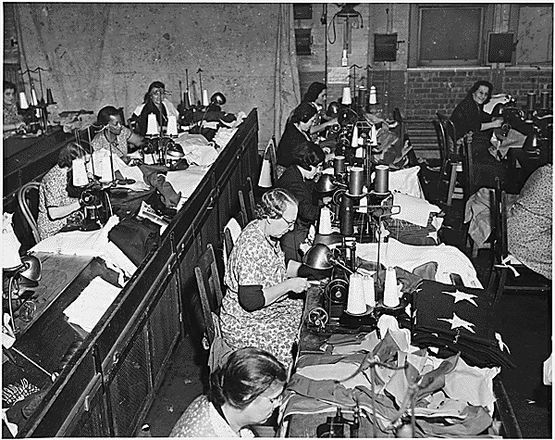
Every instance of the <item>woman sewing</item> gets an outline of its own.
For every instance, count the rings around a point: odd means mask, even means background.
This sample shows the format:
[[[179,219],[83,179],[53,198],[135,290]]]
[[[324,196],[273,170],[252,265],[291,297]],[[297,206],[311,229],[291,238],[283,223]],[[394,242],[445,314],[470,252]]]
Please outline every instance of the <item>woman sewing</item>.
[[[254,437],[254,432],[248,427],[266,422],[279,405],[286,381],[286,371],[283,365],[272,355],[265,351],[250,347],[235,350],[229,357],[224,365],[211,374],[208,395],[201,395],[193,401],[180,418],[172,430],[170,436],[191,438],[206,437]]]
[[[129,152],[129,144],[139,148],[144,142],[144,138],[138,134],[134,133],[128,128],[122,125],[121,115],[118,109],[113,106],[105,106],[98,112],[97,121],[98,126],[102,127],[101,131],[97,133],[91,142],[93,151],[97,151],[103,149],[110,151],[119,157],[124,158]]]
[[[281,246],[285,254],[285,261],[300,260],[299,247],[307,238],[310,225],[315,223],[319,216],[320,210],[318,195],[314,189],[314,179],[321,171],[325,156],[320,147],[310,142],[306,141],[292,148],[292,164],[286,170],[276,183],[276,187],[285,189],[295,196],[298,202],[298,215],[293,230],[287,232],[281,239]]]
[[[159,81],[155,81],[149,85],[147,93],[145,94],[143,103],[136,108],[133,113],[132,118],[137,123],[135,131],[144,137],[147,131],[148,123],[148,115],[153,113],[156,117],[158,127],[167,127],[169,115],[178,118],[178,112],[172,103],[164,98],[166,97],[165,84]]]
[[[17,104],[16,86],[12,82],[4,81],[3,86],[3,132],[4,138],[12,135],[21,130],[26,130],[26,125],[22,116],[19,112]]]
[[[257,211],[257,217],[244,228],[237,240],[230,255],[224,279],[228,291],[223,299],[221,314],[222,339],[233,349],[248,346],[252,346],[268,351],[286,365],[292,364],[292,349],[301,321],[303,300],[291,296],[305,291],[310,286],[307,277],[314,275],[314,271],[298,262],[291,259],[286,265],[284,254],[280,245],[280,238],[294,227],[298,212],[298,203],[294,196],[285,190],[277,188],[264,193]]]
[[[292,151],[295,146],[310,140],[309,132],[316,118],[317,112],[316,108],[311,104],[307,102],[303,102],[294,110],[290,119],[287,123],[277,148],[277,161],[279,165],[285,168],[289,167],[293,162]]]
[[[327,89],[325,84],[320,82],[311,83],[302,99],[302,102],[306,102],[314,106],[317,111],[317,117],[310,129],[310,135],[318,134],[330,127],[338,123],[337,118],[329,118],[325,113],[324,105],[325,105],[327,94]]]
[[[475,135],[481,132],[495,128],[501,127],[503,121],[503,117],[493,117],[489,114],[483,111],[483,106],[488,102],[492,95],[493,87],[491,83],[487,81],[481,80],[475,82],[472,87],[468,90],[466,97],[456,106],[451,116],[451,121],[454,123],[456,131],[456,140],[460,138],[471,130]]]
[[[79,211],[81,206],[78,199],[70,196],[67,191],[68,181],[72,168],[73,160],[84,156],[84,152],[79,144],[72,142],[66,146],[60,151],[57,164],[43,176],[41,188],[39,192],[39,206],[37,224],[41,240],[43,240],[57,233],[73,219],[75,213]]]

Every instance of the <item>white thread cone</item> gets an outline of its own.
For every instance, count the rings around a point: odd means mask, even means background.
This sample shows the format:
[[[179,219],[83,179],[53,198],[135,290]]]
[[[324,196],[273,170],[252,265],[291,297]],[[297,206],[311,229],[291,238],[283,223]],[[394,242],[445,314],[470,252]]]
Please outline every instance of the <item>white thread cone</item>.
[[[362,279],[361,274],[350,274],[349,288],[347,306],[347,312],[351,314],[356,315],[364,314],[366,311],[366,305],[363,288]]]
[[[29,107],[25,92],[21,92],[19,93],[20,107],[22,109],[28,109]]]
[[[264,188],[268,188],[272,187],[271,165],[269,159],[263,159],[259,178],[258,185],[260,187]]]
[[[343,90],[343,92],[341,104],[346,105],[351,105],[352,103],[351,96],[351,92],[350,87],[344,87]]]
[[[168,118],[167,135],[170,136],[177,136],[178,134],[177,124],[177,120],[175,115],[169,115]]]
[[[331,212],[329,208],[325,206],[323,207],[322,207],[320,212],[319,227],[319,234],[326,235],[331,234],[332,232],[331,219]]]
[[[358,129],[356,125],[355,125],[353,129],[351,144],[351,147],[356,148],[358,147]]]
[[[203,90],[202,95],[202,104],[203,106],[207,106],[209,105],[208,94],[207,90]]]
[[[375,86],[371,86],[370,91],[369,100],[369,104],[377,104],[377,93],[376,88]]]
[[[372,146],[376,146],[377,144],[377,133],[376,126],[374,125],[371,126],[370,138],[370,142]]]
[[[73,185],[77,187],[81,187],[87,185],[88,181],[85,163],[83,157],[73,159],[72,164],[72,177]]]
[[[99,157],[101,161],[95,161],[95,165],[100,162],[100,181],[104,183],[112,182],[112,165],[110,159],[110,154],[109,152],[101,156],[100,154],[96,157]]]
[[[365,300],[366,305],[371,307],[375,307],[375,291],[374,278],[370,275],[363,275],[362,284],[363,282],[363,289]]]
[[[395,307],[399,305],[399,295],[398,291],[396,275],[394,267],[388,267],[386,272],[384,288],[384,306],[391,307]]]
[[[151,114],[148,114],[146,135],[152,135],[154,136],[159,134],[159,127],[154,113],[149,113]]]

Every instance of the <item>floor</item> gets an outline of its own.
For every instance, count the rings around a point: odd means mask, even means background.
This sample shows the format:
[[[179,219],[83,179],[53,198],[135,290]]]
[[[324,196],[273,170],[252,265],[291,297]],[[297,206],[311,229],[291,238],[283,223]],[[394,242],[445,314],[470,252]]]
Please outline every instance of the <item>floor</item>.
[[[548,357],[552,350],[552,302],[546,295],[525,292],[505,293],[499,303],[497,324],[504,341],[511,350],[516,368],[502,370],[501,376],[522,433],[523,438],[552,438],[552,388],[543,385],[542,378],[543,361]],[[205,363],[204,356],[196,351],[190,337],[186,337],[177,348],[165,380],[145,420],[151,427],[152,436],[168,436],[174,424],[191,401],[203,391],[204,375],[201,365]],[[462,201],[456,199],[451,207],[442,207],[446,213],[442,238],[445,243],[454,245],[466,252],[464,245],[465,238]],[[488,249],[479,250],[478,257],[472,260],[482,281],[486,281],[489,274],[489,260]],[[445,188],[432,178],[424,188],[428,199],[441,205],[441,191]]]

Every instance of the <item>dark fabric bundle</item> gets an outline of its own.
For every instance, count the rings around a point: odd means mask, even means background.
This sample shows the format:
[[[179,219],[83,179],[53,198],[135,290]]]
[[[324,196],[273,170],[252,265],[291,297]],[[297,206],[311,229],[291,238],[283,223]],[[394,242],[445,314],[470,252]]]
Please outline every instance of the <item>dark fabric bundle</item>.
[[[435,245],[439,244],[430,234],[438,231],[432,224],[433,217],[437,215],[436,213],[431,213],[428,220],[426,227],[419,226],[404,220],[392,218],[388,218],[384,219],[384,227],[390,232],[390,236],[402,243],[410,245]]]
[[[501,347],[494,328],[494,311],[489,301],[487,291],[483,290],[444,284],[428,280],[424,280],[413,292],[413,317],[412,344],[422,347],[435,346],[453,352],[460,352],[463,359],[468,363],[479,367],[506,366],[514,366],[508,354],[508,350],[505,346]]]
[[[126,217],[110,230],[108,237],[136,266],[139,266],[145,257],[149,254],[152,249],[158,247],[160,240],[159,226],[146,219],[140,220],[135,217]]]

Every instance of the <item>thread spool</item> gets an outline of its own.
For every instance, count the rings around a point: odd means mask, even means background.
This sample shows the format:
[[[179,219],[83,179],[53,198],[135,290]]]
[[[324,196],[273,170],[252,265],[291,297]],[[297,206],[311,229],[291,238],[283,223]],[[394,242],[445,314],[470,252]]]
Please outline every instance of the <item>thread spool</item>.
[[[155,136],[159,134],[159,128],[155,113],[151,113],[149,114],[148,114],[146,135],[149,136]]]
[[[350,87],[344,87],[343,90],[343,92],[341,104],[346,105],[351,105],[352,103],[351,96],[351,92]]]
[[[365,109],[367,105],[368,99],[368,91],[365,87],[360,87],[358,90],[358,104],[360,108]]]
[[[349,182],[349,191],[350,195],[354,195],[357,196],[362,194],[363,179],[364,169],[361,167],[351,167]]]
[[[72,160],[72,182],[75,187],[80,187],[88,185],[88,179],[86,169],[85,162],[83,157],[79,157]]]
[[[354,206],[353,200],[348,197],[343,196],[341,200],[340,211],[340,233],[345,236],[352,236],[354,232],[353,222],[354,220],[353,206]]]
[[[541,94],[541,108],[545,110],[549,109],[550,107],[549,108],[550,93],[547,91],[542,91]]]
[[[353,148],[357,148],[358,146],[358,128],[355,123],[355,125],[353,128],[351,143],[351,147]]]
[[[343,156],[335,156],[334,161],[334,174],[337,176],[343,174],[345,171],[345,157]]]
[[[332,233],[331,219],[331,212],[329,208],[325,206],[323,207],[322,207],[320,212],[319,227],[319,234],[326,235],[328,235]]]
[[[374,183],[374,189],[376,193],[384,194],[388,192],[389,166],[385,165],[376,165],[376,173]]]
[[[369,104],[374,105],[372,104],[377,104],[377,93],[376,88],[375,86],[371,86],[370,89],[369,100]]]
[[[349,284],[348,298],[347,303],[347,313],[355,315],[360,315],[366,313],[366,305],[363,287],[362,275],[355,273],[350,275]]]
[[[536,101],[536,93],[534,92],[528,92],[527,95],[527,107],[528,111],[532,111],[535,109]]]
[[[395,307],[399,305],[399,296],[395,269],[392,267],[388,267],[386,273],[384,287],[384,297],[383,302],[384,306],[389,307]]]
[[[33,86],[31,89],[31,101],[33,106],[38,106],[38,101],[36,92]]]
[[[175,115],[169,115],[168,118],[167,135],[170,136],[177,136],[178,134],[177,124],[177,120]]]
[[[363,275],[363,289],[366,306],[367,305],[371,307],[375,307],[376,303],[375,298],[375,289],[374,280],[371,275]]]
[[[46,104],[48,105],[52,105],[56,104],[53,98],[52,91],[50,88],[47,88],[47,100]]]
[[[25,92],[20,92],[19,95],[20,109],[22,109],[24,110],[29,108],[29,105],[26,96]]]
[[[373,146],[377,146],[377,130],[375,125],[373,125],[371,126],[370,137],[370,145]]]
[[[208,94],[207,90],[203,90],[202,93],[202,106],[207,107],[209,104]]]

